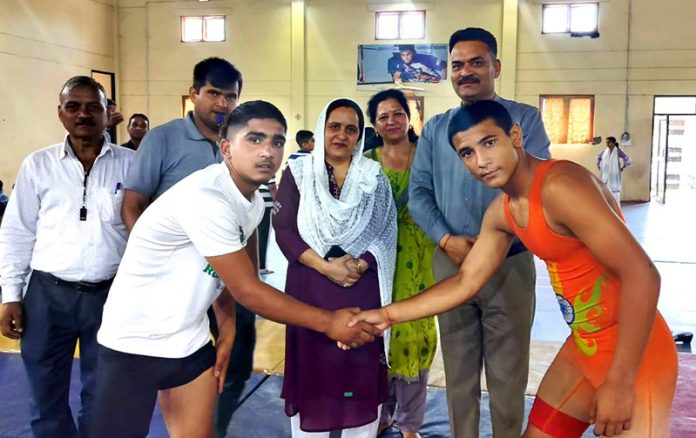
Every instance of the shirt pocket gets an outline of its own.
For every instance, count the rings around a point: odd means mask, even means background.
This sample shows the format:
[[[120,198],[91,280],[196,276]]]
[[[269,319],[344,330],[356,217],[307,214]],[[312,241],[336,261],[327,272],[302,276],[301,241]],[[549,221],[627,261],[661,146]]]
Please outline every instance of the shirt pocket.
[[[99,211],[99,215],[102,222],[119,224],[122,223],[121,214],[121,207],[123,199],[123,190],[117,190],[102,188],[99,192],[97,200],[97,204]]]

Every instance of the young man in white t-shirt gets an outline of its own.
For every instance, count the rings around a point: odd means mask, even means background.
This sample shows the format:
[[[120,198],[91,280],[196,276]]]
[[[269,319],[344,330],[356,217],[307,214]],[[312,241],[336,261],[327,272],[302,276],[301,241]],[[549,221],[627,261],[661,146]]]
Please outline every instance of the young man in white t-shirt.
[[[191,174],[162,195],[140,217],[131,232],[125,253],[105,306],[103,320],[98,336],[100,346],[92,437],[143,437],[147,435],[157,394],[170,435],[192,438],[212,436],[216,389],[222,389],[234,333],[234,298],[252,311],[269,319],[322,332],[332,339],[357,346],[374,339],[375,330],[368,324],[349,329],[346,322],[357,309],[344,309],[332,312],[306,305],[261,282],[244,246],[262,219],[264,204],[257,187],[273,177],[282,160],[287,128],[285,118],[275,106],[262,100],[242,104],[231,113],[222,131],[223,139],[220,146],[224,161]],[[214,307],[220,330],[217,347],[211,345],[206,311],[210,305]]]

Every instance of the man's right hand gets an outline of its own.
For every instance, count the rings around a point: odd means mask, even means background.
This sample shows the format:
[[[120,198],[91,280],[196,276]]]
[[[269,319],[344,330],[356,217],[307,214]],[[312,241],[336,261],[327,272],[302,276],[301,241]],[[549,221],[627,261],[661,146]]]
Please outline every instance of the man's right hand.
[[[451,235],[446,241],[444,247],[441,248],[454,264],[460,266],[471,250],[477,238],[460,235],[461,236]]]
[[[3,304],[0,314],[0,331],[4,337],[12,339],[20,339],[24,328],[23,311],[22,304],[19,302],[11,302]]]
[[[359,322],[352,327],[348,327],[348,321],[356,314],[360,313],[360,308],[348,308],[334,311],[330,327],[326,330],[326,335],[333,340],[337,341],[352,348],[356,348],[361,346],[368,342],[373,342],[376,336],[380,334],[380,330],[372,325],[365,322]]]
[[[109,115],[107,122],[107,128],[113,128],[124,121],[125,120],[123,115],[119,112],[114,111],[114,112]]]

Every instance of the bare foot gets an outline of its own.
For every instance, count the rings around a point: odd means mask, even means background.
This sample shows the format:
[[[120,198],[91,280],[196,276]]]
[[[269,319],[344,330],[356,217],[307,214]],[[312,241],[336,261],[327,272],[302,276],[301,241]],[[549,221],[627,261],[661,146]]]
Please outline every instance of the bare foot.
[[[412,432],[402,431],[402,434],[403,438],[421,438],[421,436],[420,434],[416,432]]]

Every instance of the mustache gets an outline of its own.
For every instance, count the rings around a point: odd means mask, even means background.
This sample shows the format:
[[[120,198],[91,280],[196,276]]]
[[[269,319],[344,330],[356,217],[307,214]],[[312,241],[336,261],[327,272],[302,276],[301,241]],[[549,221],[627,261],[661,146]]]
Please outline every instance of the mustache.
[[[76,124],[76,126],[94,126],[95,124],[95,122],[93,120],[89,119],[81,119],[83,120],[79,120]]]
[[[461,85],[462,84],[469,82],[479,83],[481,81],[474,75],[468,75],[458,80],[457,84]]]

